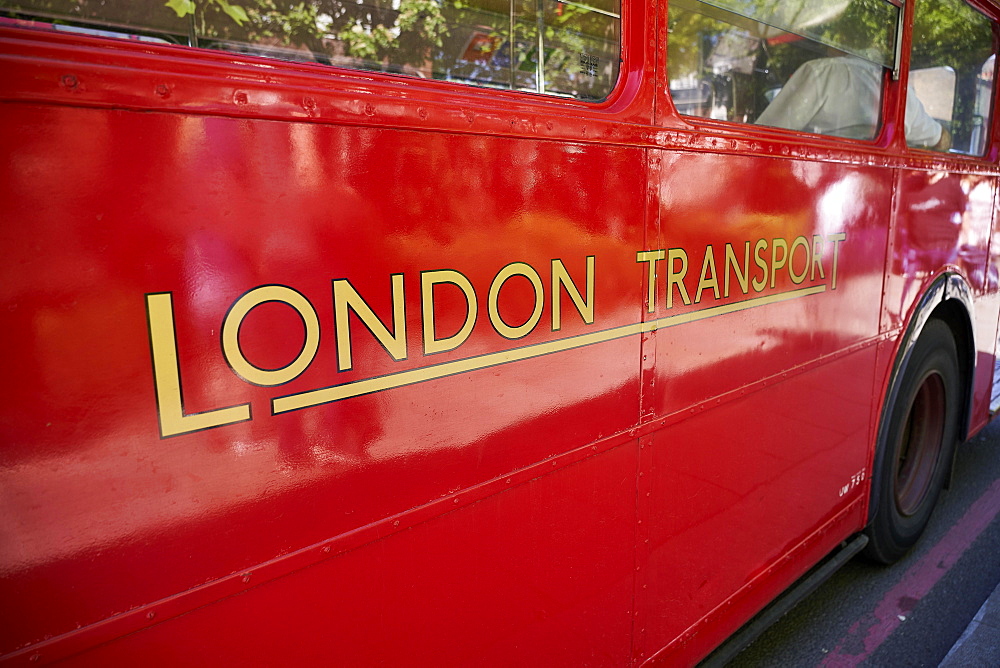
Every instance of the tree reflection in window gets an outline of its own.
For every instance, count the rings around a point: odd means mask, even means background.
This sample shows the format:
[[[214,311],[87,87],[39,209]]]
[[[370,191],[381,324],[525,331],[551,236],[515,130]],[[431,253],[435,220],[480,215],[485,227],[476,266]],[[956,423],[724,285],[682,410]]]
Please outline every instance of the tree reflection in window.
[[[489,87],[538,92],[595,101],[608,97],[618,77],[620,50],[620,0],[107,0],[99,3],[86,0],[0,0],[0,12],[11,18],[44,22],[55,29],[90,28],[95,35],[97,30],[154,37],[179,44],[268,57],[456,81]]]

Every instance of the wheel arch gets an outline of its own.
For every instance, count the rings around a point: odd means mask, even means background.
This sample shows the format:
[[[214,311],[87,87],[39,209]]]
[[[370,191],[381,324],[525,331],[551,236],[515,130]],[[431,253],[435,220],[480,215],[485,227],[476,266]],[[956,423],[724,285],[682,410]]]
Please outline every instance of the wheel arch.
[[[954,338],[958,353],[961,393],[959,400],[959,443],[967,438],[971,414],[976,350],[973,323],[974,304],[971,290],[962,276],[953,272],[946,272],[938,277],[926,290],[914,309],[898,346],[880,411],[875,443],[871,451],[871,480],[877,480],[881,474],[878,450],[887,439],[888,417],[898,395],[903,371],[909,361],[916,343],[928,322],[933,319],[941,320],[948,326]],[[871,501],[868,511],[868,523],[872,521],[878,509],[878,498],[869,494]],[[946,487],[950,485],[953,464],[953,460],[947,464]]]

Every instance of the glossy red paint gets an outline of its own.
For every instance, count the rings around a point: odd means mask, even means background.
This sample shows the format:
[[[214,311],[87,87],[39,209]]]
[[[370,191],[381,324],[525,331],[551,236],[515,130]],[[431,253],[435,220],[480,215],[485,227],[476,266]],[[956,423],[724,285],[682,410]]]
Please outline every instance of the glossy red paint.
[[[923,294],[946,273],[967,287],[972,431],[987,421],[997,334],[996,144],[985,160],[909,151],[898,134],[901,81],[889,85],[883,135],[873,145],[684,119],[672,111],[663,70],[665,6],[627,3],[622,80],[611,100],[599,105],[161,46],[0,28],[0,132],[5,151],[0,178],[0,319],[6,351],[0,422],[0,600],[6,601],[0,648],[4,664],[65,660],[76,665],[264,663],[574,665],[691,664],[703,656],[867,520],[868,475],[883,396]],[[262,286],[285,286],[305,301],[265,303],[234,323],[233,304]],[[263,372],[247,381],[224,337],[231,326],[247,363]],[[296,377],[269,386],[268,373],[301,358],[309,363]],[[351,290],[372,309],[371,319],[336,311]],[[158,375],[174,368],[179,389]]]

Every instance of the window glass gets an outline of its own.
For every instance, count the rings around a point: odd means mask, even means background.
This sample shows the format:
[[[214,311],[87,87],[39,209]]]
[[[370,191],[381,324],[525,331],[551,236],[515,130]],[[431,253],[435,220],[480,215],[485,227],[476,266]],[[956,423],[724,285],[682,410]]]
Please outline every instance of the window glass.
[[[620,0],[102,0],[0,0],[0,13],[11,19],[50,29],[83,28],[97,35],[142,36],[181,44],[270,57],[456,81],[483,86],[545,93],[587,100],[601,100],[610,93],[618,77],[620,50]]]
[[[893,66],[898,9],[884,0],[836,0],[825,2],[814,0],[783,0],[779,2],[764,0],[702,0],[701,4],[716,7],[730,14],[744,17],[759,25],[768,26],[801,36],[811,41],[832,47],[842,52],[854,54],[887,67]]]
[[[671,94],[681,114],[860,139],[873,139],[879,130],[882,95],[887,72],[895,58],[894,44],[899,9],[884,0],[854,0],[826,3],[797,0],[786,2],[720,0],[709,3],[696,0],[675,0],[670,4],[668,58]]]
[[[915,91],[922,109],[943,129],[940,140],[934,144],[921,141],[915,135],[919,126],[914,119],[919,109],[908,100],[906,122],[907,139],[909,144],[973,155],[982,155],[985,151],[993,94],[995,53],[993,29],[987,18],[960,0],[922,0],[916,4],[911,57],[911,92]]]

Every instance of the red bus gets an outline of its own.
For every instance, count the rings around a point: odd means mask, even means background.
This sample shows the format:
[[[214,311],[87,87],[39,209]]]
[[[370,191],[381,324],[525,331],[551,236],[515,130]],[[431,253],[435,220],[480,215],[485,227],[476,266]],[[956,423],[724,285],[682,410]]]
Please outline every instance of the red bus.
[[[1000,6],[980,0],[760,0],[304,0],[1,0],[0,5],[0,236],[0,326],[5,344],[0,415],[0,663],[92,665],[691,665],[705,658],[772,602],[793,600],[800,585],[859,551],[889,564],[916,542],[950,473],[954,449],[992,416],[999,308],[995,57]]]

